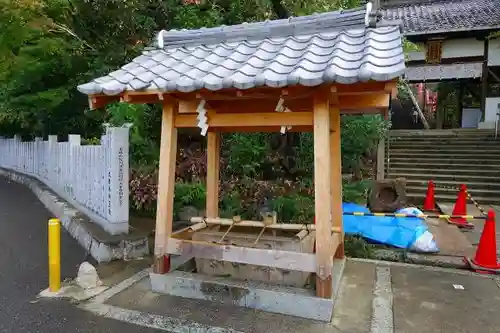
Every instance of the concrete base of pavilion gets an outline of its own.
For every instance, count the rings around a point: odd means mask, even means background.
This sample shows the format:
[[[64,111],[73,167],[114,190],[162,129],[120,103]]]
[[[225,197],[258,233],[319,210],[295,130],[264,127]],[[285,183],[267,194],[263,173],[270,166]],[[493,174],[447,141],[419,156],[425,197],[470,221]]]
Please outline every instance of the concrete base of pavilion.
[[[312,289],[279,286],[258,282],[244,281],[223,277],[217,277],[177,270],[172,271],[166,274],[160,274],[150,273],[150,279],[152,291],[168,295],[194,299],[205,300],[222,304],[239,306],[264,311],[321,321],[330,322],[332,317],[333,311],[344,269],[346,258],[334,260],[332,272],[332,297],[328,299],[317,297]]]

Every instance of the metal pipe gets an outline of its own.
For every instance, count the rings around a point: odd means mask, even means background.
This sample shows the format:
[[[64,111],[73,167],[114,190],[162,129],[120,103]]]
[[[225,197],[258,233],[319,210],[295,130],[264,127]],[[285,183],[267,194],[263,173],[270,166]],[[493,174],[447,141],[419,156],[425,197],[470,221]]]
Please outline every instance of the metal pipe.
[[[61,272],[60,242],[60,226],[61,224],[59,219],[54,218],[49,220],[48,225],[48,249],[49,277],[49,291],[54,293],[59,291],[61,287]]]

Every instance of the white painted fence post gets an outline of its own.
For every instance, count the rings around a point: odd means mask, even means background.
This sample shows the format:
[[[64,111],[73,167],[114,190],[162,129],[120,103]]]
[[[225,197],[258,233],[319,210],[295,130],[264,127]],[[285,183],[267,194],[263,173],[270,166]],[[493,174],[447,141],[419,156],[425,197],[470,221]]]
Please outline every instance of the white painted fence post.
[[[17,171],[20,171],[21,150],[21,145],[20,136],[16,135],[15,135],[13,139],[14,150],[13,163],[13,169]]]
[[[47,157],[46,157],[48,173],[47,174],[47,182],[50,187],[57,187],[56,179],[57,175],[56,168],[58,167],[57,162],[58,164],[57,157],[57,135],[49,135],[48,140]]]
[[[39,177],[42,176],[42,166],[41,168],[43,155],[41,153],[41,149],[43,146],[43,138],[39,137],[35,137],[34,144],[34,168],[33,172],[35,176]]]
[[[81,145],[81,136],[76,134],[68,134],[69,150],[69,161],[70,169],[68,170],[69,174],[68,176],[69,184],[66,185],[69,187],[68,195],[73,199],[76,199],[75,185],[78,184],[79,176],[78,172],[79,168],[77,157],[78,152],[77,150]]]
[[[108,219],[111,224],[117,224],[112,227],[123,232],[128,232],[129,208],[129,136],[129,128],[123,127],[110,127],[106,130],[108,145],[108,159],[109,163],[108,176]]]

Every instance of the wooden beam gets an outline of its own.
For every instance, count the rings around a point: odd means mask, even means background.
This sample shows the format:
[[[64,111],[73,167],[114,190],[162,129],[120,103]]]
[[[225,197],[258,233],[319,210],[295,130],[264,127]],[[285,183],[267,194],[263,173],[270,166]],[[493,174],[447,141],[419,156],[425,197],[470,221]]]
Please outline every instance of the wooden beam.
[[[295,100],[285,103],[293,112],[281,113],[274,111],[276,104],[272,101],[253,103],[246,101],[219,103],[210,103],[210,108],[216,109],[217,113],[209,115],[208,120],[209,128],[228,128],[236,127],[241,128],[233,131],[246,131],[241,129],[245,127],[279,127],[283,125],[289,125],[293,128],[303,126],[312,128],[313,122],[312,105],[311,101],[303,100]],[[389,107],[390,99],[389,93],[383,93],[379,94],[370,94],[355,96],[334,96],[338,101],[337,107],[344,113],[348,114],[367,113],[371,113],[375,114]],[[196,127],[197,122],[195,110],[197,103],[191,102],[182,102],[182,113],[176,118],[176,128],[192,128]],[[252,132],[267,131],[261,129],[247,130]]]
[[[317,230],[315,224],[299,224],[285,223],[267,224],[262,221],[243,220],[237,223],[237,227],[246,227],[261,228],[265,227],[268,229],[275,229],[284,230],[299,231],[304,230],[309,231],[313,231]],[[228,226],[235,225],[235,223],[232,219],[220,218],[196,217],[191,217],[190,222],[193,223],[205,223],[211,225],[221,225]],[[332,227],[330,232],[340,233],[341,229],[337,227]]]
[[[207,135],[207,179],[206,202],[206,216],[210,218],[214,218],[219,216],[219,188],[220,166],[220,145],[221,139],[219,133],[209,132]]]
[[[335,247],[334,252],[336,258],[344,258],[344,250],[343,241],[344,237],[342,216],[342,182],[341,149],[341,137],[340,114],[340,110],[337,108],[330,108],[330,158],[331,168],[330,166],[331,174],[331,196],[332,228],[340,229],[341,239],[339,248]]]
[[[338,106],[342,111],[347,110],[352,110],[375,109],[384,109],[389,107],[390,99],[390,92],[386,93],[381,93],[373,94],[373,93],[361,95],[349,95],[339,96],[339,102]]]
[[[339,96],[346,95],[358,95],[378,93],[383,93],[381,92],[389,93],[393,86],[397,84],[397,81],[379,82],[372,82],[361,83],[349,84],[338,84],[332,85],[336,88],[336,92]]]
[[[275,250],[253,248],[219,244],[170,238],[168,241],[167,253],[174,255],[180,255],[215,260],[277,268],[281,269],[307,272],[316,272],[316,258],[314,254],[298,252]]]
[[[164,99],[160,99],[158,94],[146,94],[142,95],[136,94],[124,94],[122,98],[125,102],[132,104],[150,104],[163,103]]]
[[[108,104],[120,101],[120,96],[97,95],[96,95],[91,95],[88,97],[89,107],[92,111],[93,110],[101,108],[107,105]]]
[[[334,253],[336,254],[342,251],[342,257],[336,255],[335,258],[339,259],[344,257],[344,252],[343,254],[344,248],[344,236],[343,232],[341,233],[332,233],[332,237],[331,248],[330,253]]]
[[[168,265],[170,261],[165,259],[165,255],[169,240],[172,234],[173,207],[177,145],[177,131],[174,126],[177,105],[171,102],[163,104],[160,152],[159,171],[157,201],[156,223],[155,236],[155,247],[154,251],[155,257],[154,268],[154,272],[161,274],[168,272],[170,268]]]
[[[311,112],[271,112],[267,113],[250,113],[232,114],[214,113],[209,115],[208,120],[209,127],[243,127],[262,126],[266,127],[271,126],[280,126],[284,125],[297,126],[312,126],[313,120],[313,116]],[[175,128],[183,128],[196,127],[197,123],[196,115],[187,115],[183,114],[176,117],[175,124]]]
[[[266,133],[276,133],[280,132],[281,126],[247,126],[241,125],[243,126],[227,127],[223,127],[209,128],[209,132],[226,133],[255,133],[259,132]],[[312,132],[314,127],[310,126],[293,126],[291,130],[287,130],[287,132]]]
[[[316,295],[325,298],[330,298],[332,294],[332,281],[333,253],[331,253],[331,190],[330,126],[329,93],[319,90],[314,96],[314,176],[315,198],[316,247],[317,264],[316,273]]]
[[[196,110],[200,102],[199,100],[195,100],[191,101],[180,101],[179,104],[179,114],[196,114]]]
[[[239,90],[234,88],[217,91],[212,91],[205,89],[189,93],[174,92],[170,93],[158,90],[126,91],[119,95],[111,96],[102,94],[90,95],[89,104],[91,108],[99,108],[111,103],[121,100],[131,103],[163,103],[166,98],[176,101],[194,101],[202,99],[210,101],[259,100],[272,100],[277,102],[280,96],[285,96],[289,100],[307,98],[313,95],[318,87],[308,87],[297,85],[284,88],[274,88],[268,87],[254,88],[246,90]],[[339,96],[350,95],[354,96],[372,94],[391,93],[390,89],[396,84],[396,80],[385,82],[371,82],[351,84],[333,84],[322,86],[334,88]],[[184,109],[182,106],[181,111],[182,114]]]

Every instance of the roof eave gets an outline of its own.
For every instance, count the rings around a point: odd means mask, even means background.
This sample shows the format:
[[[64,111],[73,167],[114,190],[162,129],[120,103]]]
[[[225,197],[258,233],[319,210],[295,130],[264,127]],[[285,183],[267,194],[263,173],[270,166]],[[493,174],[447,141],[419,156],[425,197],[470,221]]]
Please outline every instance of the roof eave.
[[[491,31],[498,30],[500,29],[500,25],[496,25],[498,26],[487,26],[471,27],[455,29],[445,29],[433,30],[429,30],[410,32],[404,32],[405,37],[406,36],[415,36],[434,35],[450,33],[469,32],[473,31],[476,32],[483,32],[481,31],[487,32]]]

